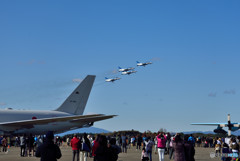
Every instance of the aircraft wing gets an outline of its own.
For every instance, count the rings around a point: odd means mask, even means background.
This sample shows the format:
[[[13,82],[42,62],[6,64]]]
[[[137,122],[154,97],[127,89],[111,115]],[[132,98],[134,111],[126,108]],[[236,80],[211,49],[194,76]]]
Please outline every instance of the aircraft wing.
[[[4,122],[0,123],[0,126],[9,128],[13,127],[22,127],[22,126],[26,127],[30,127],[34,125],[39,125],[51,123],[56,122],[72,121],[76,121],[89,122],[93,122],[102,120],[111,118],[117,115],[107,115],[99,114],[95,114],[93,115],[77,115],[69,116],[59,117],[47,118],[31,120],[25,120],[10,122]]]
[[[237,124],[233,124],[234,127],[240,127],[240,124],[238,122]]]
[[[214,126],[226,127],[227,125],[227,123],[191,123],[191,125],[201,125]]]
[[[86,118],[82,119],[82,118],[72,120],[69,122],[86,122],[86,123],[99,121],[112,118],[118,115],[100,115],[102,116],[90,117]]]

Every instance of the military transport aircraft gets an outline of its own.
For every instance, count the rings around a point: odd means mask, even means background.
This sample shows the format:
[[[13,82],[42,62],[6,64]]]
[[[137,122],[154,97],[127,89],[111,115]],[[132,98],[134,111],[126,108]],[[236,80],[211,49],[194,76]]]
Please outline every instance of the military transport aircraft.
[[[228,114],[228,122],[226,123],[193,123],[190,125],[202,125],[213,126],[217,126],[217,129],[214,130],[215,133],[221,133],[226,134],[227,132],[222,128],[224,127],[228,127],[228,136],[231,136],[231,131],[235,131],[239,129],[240,129],[240,124],[238,123],[231,123],[230,116],[230,114]]]
[[[30,134],[37,135],[46,134],[47,131],[52,131],[55,133],[61,133],[66,131],[83,127],[88,127],[92,126],[94,122],[107,119],[112,118],[117,115],[107,115],[99,114],[83,115],[84,110],[91,90],[95,79],[95,75],[88,75],[78,86],[71,94],[63,103],[60,107],[55,110],[51,111],[44,111],[14,110],[12,109],[0,110],[0,135],[7,135]]]
[[[153,64],[151,63],[153,62],[149,62],[141,63],[137,61],[135,62],[137,62],[137,66],[144,66],[145,67],[147,65]]]

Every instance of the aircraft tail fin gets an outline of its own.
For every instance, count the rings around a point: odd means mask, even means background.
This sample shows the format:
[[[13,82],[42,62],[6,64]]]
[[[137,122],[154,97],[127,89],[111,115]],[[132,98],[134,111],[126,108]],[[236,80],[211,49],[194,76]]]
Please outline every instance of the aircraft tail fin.
[[[88,75],[78,86],[71,94],[63,103],[60,107],[55,110],[68,113],[76,115],[82,115],[84,111],[89,96],[94,82],[96,76],[94,75]]]
[[[123,69],[119,66],[118,67],[119,69]]]

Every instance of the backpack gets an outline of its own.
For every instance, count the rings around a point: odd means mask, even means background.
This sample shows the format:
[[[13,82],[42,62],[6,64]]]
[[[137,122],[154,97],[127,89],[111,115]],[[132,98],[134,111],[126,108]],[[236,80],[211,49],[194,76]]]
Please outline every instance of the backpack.
[[[146,146],[146,151],[148,152],[152,151],[152,145],[151,141],[149,141]]]

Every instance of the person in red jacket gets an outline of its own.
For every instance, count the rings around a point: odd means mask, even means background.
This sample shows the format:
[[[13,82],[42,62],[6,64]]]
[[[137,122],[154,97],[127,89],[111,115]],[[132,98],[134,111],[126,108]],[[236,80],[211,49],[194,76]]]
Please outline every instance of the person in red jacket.
[[[79,161],[79,139],[78,139],[76,134],[75,133],[73,139],[71,139],[70,145],[71,145],[73,153],[73,160],[71,161],[75,161],[75,156],[77,156],[77,161]]]
[[[97,135],[97,138],[93,141],[92,152],[92,156],[95,158],[92,160],[96,161],[96,156],[95,152],[99,146],[99,141],[100,135]]]

